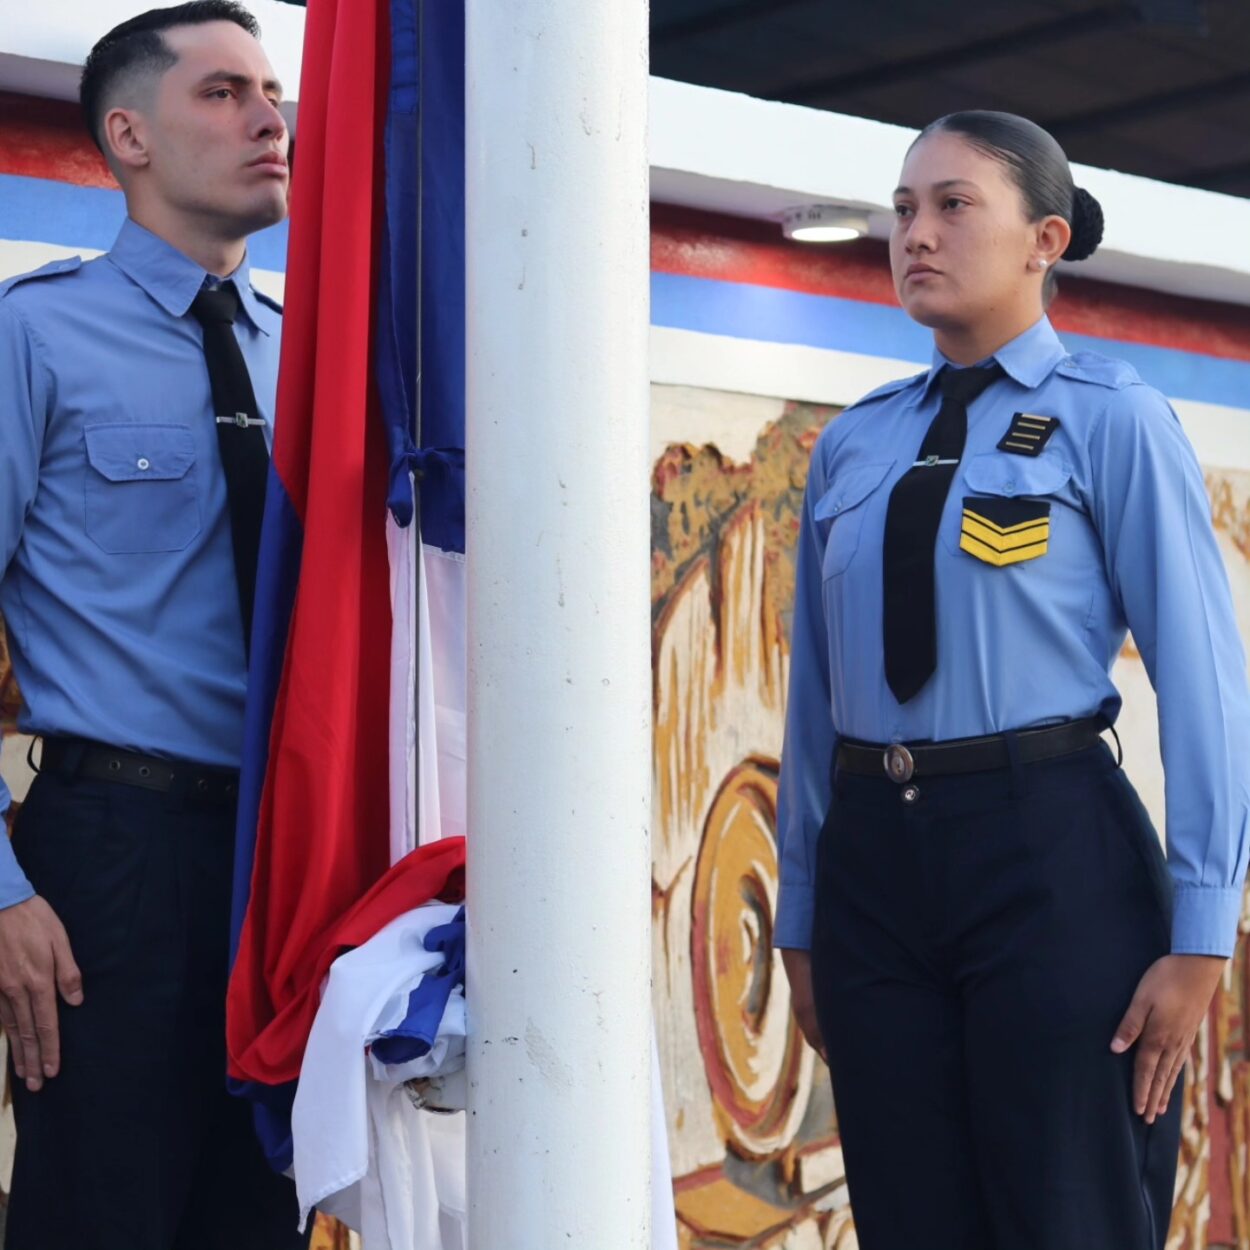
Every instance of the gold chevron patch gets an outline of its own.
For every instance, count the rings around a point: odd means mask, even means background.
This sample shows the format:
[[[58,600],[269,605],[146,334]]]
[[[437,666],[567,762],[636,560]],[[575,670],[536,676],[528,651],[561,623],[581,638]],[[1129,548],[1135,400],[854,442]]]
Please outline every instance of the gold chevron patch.
[[[997,446],[999,450],[1019,455],[1034,457],[1038,455],[1061,423],[1058,418],[1028,413],[1016,412],[1013,417],[1009,430]]]
[[[1050,528],[1050,502],[1037,500],[979,496],[964,498],[959,549],[994,567],[1002,567],[1038,558],[1047,552]]]

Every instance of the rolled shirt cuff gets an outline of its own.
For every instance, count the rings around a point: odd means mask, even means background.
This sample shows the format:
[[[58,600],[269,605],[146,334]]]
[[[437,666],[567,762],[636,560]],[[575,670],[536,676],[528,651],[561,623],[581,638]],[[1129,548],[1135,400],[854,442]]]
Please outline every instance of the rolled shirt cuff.
[[[808,883],[789,883],[782,881],[779,892],[773,934],[773,947],[779,949],[810,950],[814,903],[814,891]]]
[[[1172,931],[1172,953],[1231,957],[1235,950],[1242,907],[1243,888],[1204,886],[1175,883]]]

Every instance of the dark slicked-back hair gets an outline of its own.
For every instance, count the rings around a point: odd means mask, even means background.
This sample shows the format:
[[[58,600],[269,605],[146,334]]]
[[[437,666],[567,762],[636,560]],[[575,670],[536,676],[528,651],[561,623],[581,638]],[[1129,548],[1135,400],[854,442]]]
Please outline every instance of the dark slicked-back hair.
[[[192,0],[188,3],[148,11],[120,24],[105,35],[94,45],[85,62],[80,83],[80,100],[87,129],[96,145],[107,156],[101,124],[119,88],[145,74],[158,77],[174,65],[178,59],[163,37],[163,32],[175,27],[221,21],[233,22],[259,40],[261,28],[251,13],[233,0]]]

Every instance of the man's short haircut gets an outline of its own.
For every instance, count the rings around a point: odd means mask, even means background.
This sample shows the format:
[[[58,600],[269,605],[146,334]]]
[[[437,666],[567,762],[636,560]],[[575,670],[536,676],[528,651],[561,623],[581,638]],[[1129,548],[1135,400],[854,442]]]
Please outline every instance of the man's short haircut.
[[[261,28],[251,13],[233,0],[192,0],[179,5],[151,10],[119,24],[96,43],[85,61],[80,83],[80,101],[86,126],[97,147],[107,156],[102,128],[103,117],[115,103],[119,91],[145,75],[159,77],[176,63],[177,57],[163,37],[163,32],[175,27],[221,21],[233,22],[259,40]]]

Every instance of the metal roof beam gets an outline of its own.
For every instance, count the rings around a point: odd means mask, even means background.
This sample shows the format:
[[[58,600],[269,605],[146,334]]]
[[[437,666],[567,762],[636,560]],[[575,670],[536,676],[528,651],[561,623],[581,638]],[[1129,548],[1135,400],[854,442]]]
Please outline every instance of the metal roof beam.
[[[1040,123],[1059,139],[1096,130],[1125,121],[1137,121],[1184,109],[1222,101],[1231,95],[1250,90],[1250,71],[1168,92],[1150,95],[1097,109],[1045,120]]]
[[[759,92],[766,97],[797,104],[813,104],[865,88],[888,86],[1006,55],[1032,54],[1043,45],[1069,42],[1139,24],[1142,18],[1136,4],[1127,2],[1103,5],[1081,14],[1073,14],[902,60],[882,63],[848,73],[820,77],[801,82],[785,82]]]
[[[737,2],[716,7],[700,13],[666,22],[653,22],[650,35],[650,43],[653,51],[694,36],[718,32],[797,5],[810,3],[812,0],[737,0]]]

